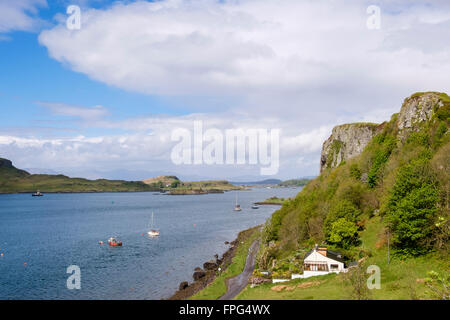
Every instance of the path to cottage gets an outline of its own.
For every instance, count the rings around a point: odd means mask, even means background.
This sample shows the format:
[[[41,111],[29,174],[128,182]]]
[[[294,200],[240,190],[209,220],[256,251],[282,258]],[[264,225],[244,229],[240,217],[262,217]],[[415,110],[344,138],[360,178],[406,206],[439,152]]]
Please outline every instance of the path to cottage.
[[[237,296],[246,286],[251,275],[254,269],[256,260],[256,256],[259,248],[259,240],[255,240],[250,247],[243,272],[236,276],[226,280],[227,292],[223,296],[218,299],[221,300],[230,300]]]

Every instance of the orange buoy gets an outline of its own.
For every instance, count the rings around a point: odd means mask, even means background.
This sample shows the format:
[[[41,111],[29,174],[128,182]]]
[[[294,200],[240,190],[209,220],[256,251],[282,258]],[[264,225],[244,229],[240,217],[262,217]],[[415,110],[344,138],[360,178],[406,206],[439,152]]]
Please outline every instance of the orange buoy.
[[[25,267],[27,264],[25,261],[24,263]]]
[[[5,255],[2,253],[0,255],[2,257]]]

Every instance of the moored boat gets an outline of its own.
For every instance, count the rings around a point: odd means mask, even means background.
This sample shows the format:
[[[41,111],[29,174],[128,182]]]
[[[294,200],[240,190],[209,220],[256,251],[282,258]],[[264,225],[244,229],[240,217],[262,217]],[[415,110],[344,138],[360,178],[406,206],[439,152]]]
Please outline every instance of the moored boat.
[[[120,240],[120,242],[114,237],[112,237],[108,239],[108,243],[109,245],[114,247],[118,246],[122,246],[122,242]]]
[[[148,235],[153,238],[156,237],[157,237],[161,234],[160,233],[157,229],[154,228],[154,214],[152,211],[152,215],[150,231],[147,232]]]
[[[242,208],[241,207],[239,203],[238,205],[237,194],[236,192],[236,200],[235,204],[234,211],[242,211]]]
[[[37,192],[32,194],[33,197],[40,197],[44,195],[38,190]]]

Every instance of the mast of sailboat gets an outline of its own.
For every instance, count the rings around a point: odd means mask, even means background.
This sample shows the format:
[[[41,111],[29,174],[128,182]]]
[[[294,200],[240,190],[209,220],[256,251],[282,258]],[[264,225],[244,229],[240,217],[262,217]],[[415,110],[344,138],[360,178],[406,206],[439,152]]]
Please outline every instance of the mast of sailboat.
[[[152,210],[152,212],[151,229],[155,228],[154,227],[154,214]]]

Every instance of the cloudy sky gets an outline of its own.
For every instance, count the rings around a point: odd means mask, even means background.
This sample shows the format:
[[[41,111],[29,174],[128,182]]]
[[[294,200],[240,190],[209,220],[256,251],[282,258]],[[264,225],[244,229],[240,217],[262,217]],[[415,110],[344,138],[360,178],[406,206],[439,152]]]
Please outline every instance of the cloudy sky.
[[[260,176],[260,165],[175,165],[171,160],[171,151],[176,143],[171,140],[171,132],[179,127],[193,131],[194,121],[203,121],[204,129],[215,128],[223,132],[228,129],[280,129],[280,166],[276,178],[293,178],[318,174],[321,145],[335,125],[350,122],[382,122],[398,111],[404,98],[418,91],[450,91],[450,0],[372,0],[168,0],[158,1],[54,0],[0,0],[0,157],[11,159],[19,168],[31,168],[33,172],[57,172],[73,176],[139,179],[162,173],[173,173],[187,179],[214,178],[242,179]],[[73,31],[67,27],[68,5],[78,5],[81,9],[81,28]],[[380,29],[368,28],[373,12],[367,9],[372,4],[380,7]]]

